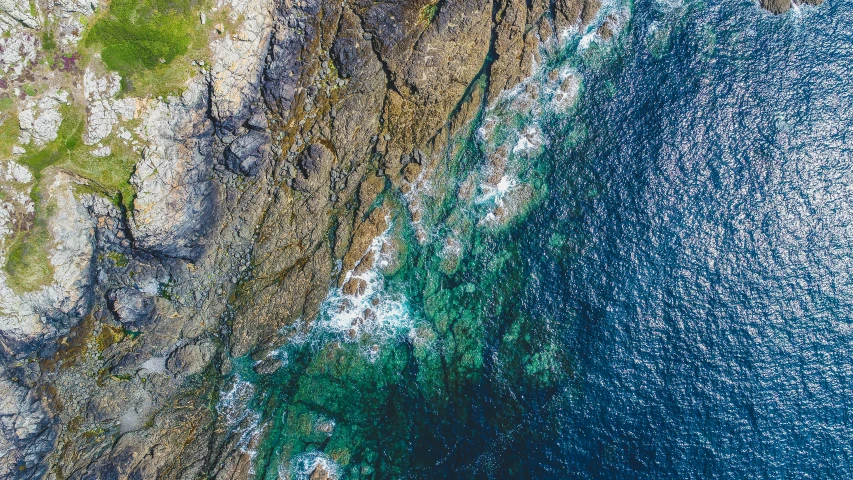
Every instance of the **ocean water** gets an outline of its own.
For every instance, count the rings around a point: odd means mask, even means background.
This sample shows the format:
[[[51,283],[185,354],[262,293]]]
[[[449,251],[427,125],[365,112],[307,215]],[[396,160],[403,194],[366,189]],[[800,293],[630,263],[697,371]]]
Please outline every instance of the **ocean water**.
[[[388,193],[391,228],[370,248],[397,252],[364,275],[369,284],[364,296],[348,299],[332,287],[325,309],[309,331],[275,352],[282,364],[272,373],[260,375],[245,366],[234,377],[250,385],[259,441],[253,448],[257,478],[305,478],[318,462],[345,478],[852,478],[853,472],[853,158],[848,140],[853,123],[853,2],[833,1],[772,17],[750,2],[639,1],[607,4],[598,22],[616,18],[618,35],[607,42],[588,31],[570,32],[547,52],[536,76],[491,103],[470,131],[461,135],[440,172],[408,197]],[[424,217],[414,223],[404,205],[416,201]]]

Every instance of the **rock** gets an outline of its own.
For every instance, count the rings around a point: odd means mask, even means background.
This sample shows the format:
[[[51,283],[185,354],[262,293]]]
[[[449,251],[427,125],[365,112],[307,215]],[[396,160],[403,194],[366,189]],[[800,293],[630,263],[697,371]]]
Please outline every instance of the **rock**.
[[[200,80],[191,84],[179,100],[167,103],[159,101],[148,111],[141,129],[144,138],[148,143],[130,181],[137,191],[130,225],[137,248],[177,258],[196,259],[204,249],[203,240],[208,228],[213,225],[216,212],[215,195],[217,186],[212,181],[212,164],[208,157],[212,154],[213,126],[205,114],[207,107],[207,88]]]
[[[171,374],[178,376],[186,376],[195,374],[201,372],[211,359],[215,351],[215,346],[209,341],[202,341],[200,342],[183,346],[175,350],[168,358],[166,362],[166,367]]]
[[[792,8],[793,5],[798,4],[803,4],[816,6],[822,4],[824,0],[759,0],[760,6],[774,14],[780,14],[785,12]]]
[[[358,199],[359,197],[359,216],[363,216],[376,200],[385,187],[385,181],[384,177],[373,175],[366,178],[361,184],[359,188]]]
[[[92,299],[92,280],[91,262],[94,252],[94,220],[89,211],[96,203],[109,201],[89,195],[77,196],[75,186],[87,184],[84,180],[74,175],[59,171],[48,175],[44,180],[46,187],[46,201],[56,206],[52,216],[48,220],[48,231],[53,244],[44,246],[49,249],[47,259],[53,271],[52,281],[34,291],[18,294],[9,287],[7,273],[0,270],[0,336],[7,344],[16,346],[16,353],[25,353],[37,347],[37,342],[55,337],[77,323],[89,309]]]
[[[407,182],[411,183],[415,182],[422,169],[420,165],[416,163],[408,163],[403,169],[403,177]]]
[[[112,150],[110,146],[106,145],[107,146],[99,146],[91,151],[91,154],[96,157],[106,157],[112,154]]]
[[[31,65],[35,63],[38,56],[39,46],[38,37],[31,32],[19,29],[17,21],[12,20],[8,17],[0,16],[0,31],[9,32],[9,35],[0,37],[0,68],[8,79],[16,79],[22,76]],[[9,0],[0,0],[8,2]]]
[[[0,0],[0,17],[6,17],[0,25],[3,25],[3,30],[7,30],[9,25],[19,22],[24,26],[28,28],[38,28],[38,19],[32,15],[28,4],[17,0]]]
[[[335,479],[326,468],[324,464],[321,462],[316,465],[312,471],[309,476],[309,480],[333,480]]]
[[[761,7],[775,14],[779,14],[784,12],[790,9],[792,5],[792,0],[760,0]]]
[[[19,140],[21,144],[26,145],[32,141],[36,146],[44,146],[57,138],[60,125],[62,121],[62,116],[59,110],[60,105],[68,103],[68,93],[60,90],[54,90],[35,100],[29,100],[18,116],[21,132]]]
[[[223,131],[233,131],[245,122],[250,113],[251,106],[260,98],[259,84],[261,77],[261,71],[265,60],[264,56],[259,54],[263,46],[268,45],[273,23],[269,11],[272,4],[271,0],[238,1],[232,0],[230,15],[232,20],[241,19],[235,32],[213,41],[210,45],[213,56],[210,72],[211,103],[210,110],[214,120]],[[217,30],[222,32],[222,26],[217,24]]]
[[[258,171],[264,163],[269,153],[270,136],[265,132],[254,130],[250,131],[234,140],[226,149],[225,154],[226,166],[233,172],[251,176],[256,175]]]
[[[386,208],[376,208],[368,217],[365,221],[360,223],[353,232],[352,242],[349,249],[343,259],[342,266],[342,272],[348,272],[354,269],[358,261],[362,259],[367,253],[369,247],[375,238],[384,232],[388,225],[385,217],[387,212]]]
[[[259,109],[247,120],[246,124],[248,128],[260,131],[265,131],[268,127],[268,123],[266,115],[263,110]]]
[[[362,69],[369,58],[359,51],[360,43],[364,42],[352,35],[343,35],[336,38],[331,51],[332,58],[339,75],[343,79],[349,79],[357,72]]]
[[[345,295],[352,296],[360,296],[364,294],[366,290],[367,285],[366,281],[360,278],[355,277],[348,280],[343,286],[342,291]]]
[[[300,170],[305,178],[317,177],[323,169],[323,164],[328,163],[329,155],[326,154],[326,150],[321,145],[311,145],[300,158],[298,165]]]
[[[137,102],[134,98],[115,99],[114,97],[119,93],[121,78],[118,74],[112,73],[103,78],[97,78],[90,68],[86,68],[83,81],[84,95],[88,103],[87,129],[83,138],[85,144],[93,145],[105,139],[113,132],[114,126],[118,124],[120,118],[126,121],[135,118],[137,110]]]
[[[327,148],[320,144],[311,144],[302,152],[297,162],[297,167],[300,174],[296,178],[296,187],[304,191],[312,191],[317,190],[320,186],[327,185],[333,160],[332,152]]]
[[[113,290],[108,293],[109,305],[110,309],[121,323],[134,327],[150,322],[153,316],[155,306],[153,298],[133,288],[122,288]]]
[[[256,373],[263,375],[268,375],[273,373],[279,369],[285,363],[279,358],[270,356],[257,361],[253,368]]]
[[[92,15],[97,10],[98,6],[97,0],[58,0],[54,3],[65,12],[68,13],[78,13],[87,16]]]
[[[288,9],[282,2],[276,12],[276,24],[272,31],[264,81],[262,87],[264,98],[269,105],[284,118],[288,118],[297,95],[297,85],[304,68],[310,65],[308,58],[301,58],[303,46],[311,43],[316,37],[316,28],[310,19],[315,18],[320,9],[320,2],[316,0],[302,1]],[[301,24],[302,28],[293,28]]]
[[[13,373],[0,364],[0,478],[40,478],[46,469],[40,462],[44,454],[52,449],[55,433],[49,428],[51,421],[39,396],[29,389],[12,380]]]

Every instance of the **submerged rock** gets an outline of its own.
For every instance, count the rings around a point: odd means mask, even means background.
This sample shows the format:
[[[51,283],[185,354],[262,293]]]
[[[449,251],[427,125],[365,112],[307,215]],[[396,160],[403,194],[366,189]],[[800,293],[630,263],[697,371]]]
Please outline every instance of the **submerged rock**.
[[[822,4],[824,0],[759,0],[761,7],[775,14],[781,14],[791,9],[795,5],[803,4],[816,6]]]

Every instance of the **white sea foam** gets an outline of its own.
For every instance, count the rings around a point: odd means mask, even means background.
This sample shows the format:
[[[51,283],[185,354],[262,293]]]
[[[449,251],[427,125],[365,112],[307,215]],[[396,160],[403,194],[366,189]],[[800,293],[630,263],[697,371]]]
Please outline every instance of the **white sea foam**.
[[[516,154],[521,153],[529,153],[538,149],[545,144],[545,140],[542,135],[542,133],[538,126],[534,124],[535,125],[528,125],[520,135],[516,144],[511,151]]]
[[[681,8],[685,5],[683,0],[655,0],[655,6],[660,10],[666,12],[676,10]]]
[[[260,415],[250,407],[249,403],[255,392],[255,387],[250,383],[236,376],[232,381],[232,388],[227,392],[222,394],[216,408],[219,417],[225,421],[227,427],[230,431],[239,432],[240,436],[237,443],[238,450],[248,454],[253,460],[257,453],[251,446],[252,441],[261,435]]]
[[[477,198],[477,203],[481,203],[493,202],[496,204],[500,204],[507,193],[508,193],[516,187],[518,183],[515,179],[504,175],[496,185],[482,184],[480,189],[483,190],[483,194]]]
[[[323,468],[328,473],[330,478],[341,479],[341,473],[340,468],[337,463],[324,453],[315,451],[301,454],[294,458],[289,465],[283,464],[279,466],[278,473],[279,480],[308,480],[312,472],[319,466]]]
[[[357,274],[358,266],[344,274],[344,285],[351,280],[360,280],[365,283],[363,290],[348,295],[339,287],[333,288],[321,308],[321,314],[316,328],[339,335],[347,341],[359,340],[364,333],[377,340],[388,340],[411,328],[413,323],[408,302],[404,295],[385,291],[385,279],[380,270],[387,267],[392,260],[390,251],[390,241],[391,221],[389,226],[382,234],[373,239],[366,253],[365,258],[372,256],[374,262],[371,268]]]
[[[556,81],[550,82],[545,89],[550,96],[550,102],[549,106],[551,110],[562,113],[567,111],[574,106],[579,98],[582,84],[582,76],[574,69],[570,67],[565,67],[560,69]]]

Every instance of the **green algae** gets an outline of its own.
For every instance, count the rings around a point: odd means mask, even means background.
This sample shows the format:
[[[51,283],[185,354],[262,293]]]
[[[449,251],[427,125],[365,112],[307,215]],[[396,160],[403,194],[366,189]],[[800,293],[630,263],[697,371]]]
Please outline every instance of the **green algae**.
[[[107,253],[107,258],[113,261],[114,265],[118,268],[124,268],[129,264],[129,260],[127,256],[123,254],[116,252],[111,251]]]
[[[20,131],[17,119],[17,112],[12,98],[6,97],[0,99],[0,154],[8,157],[12,155],[12,148],[17,144]]]

